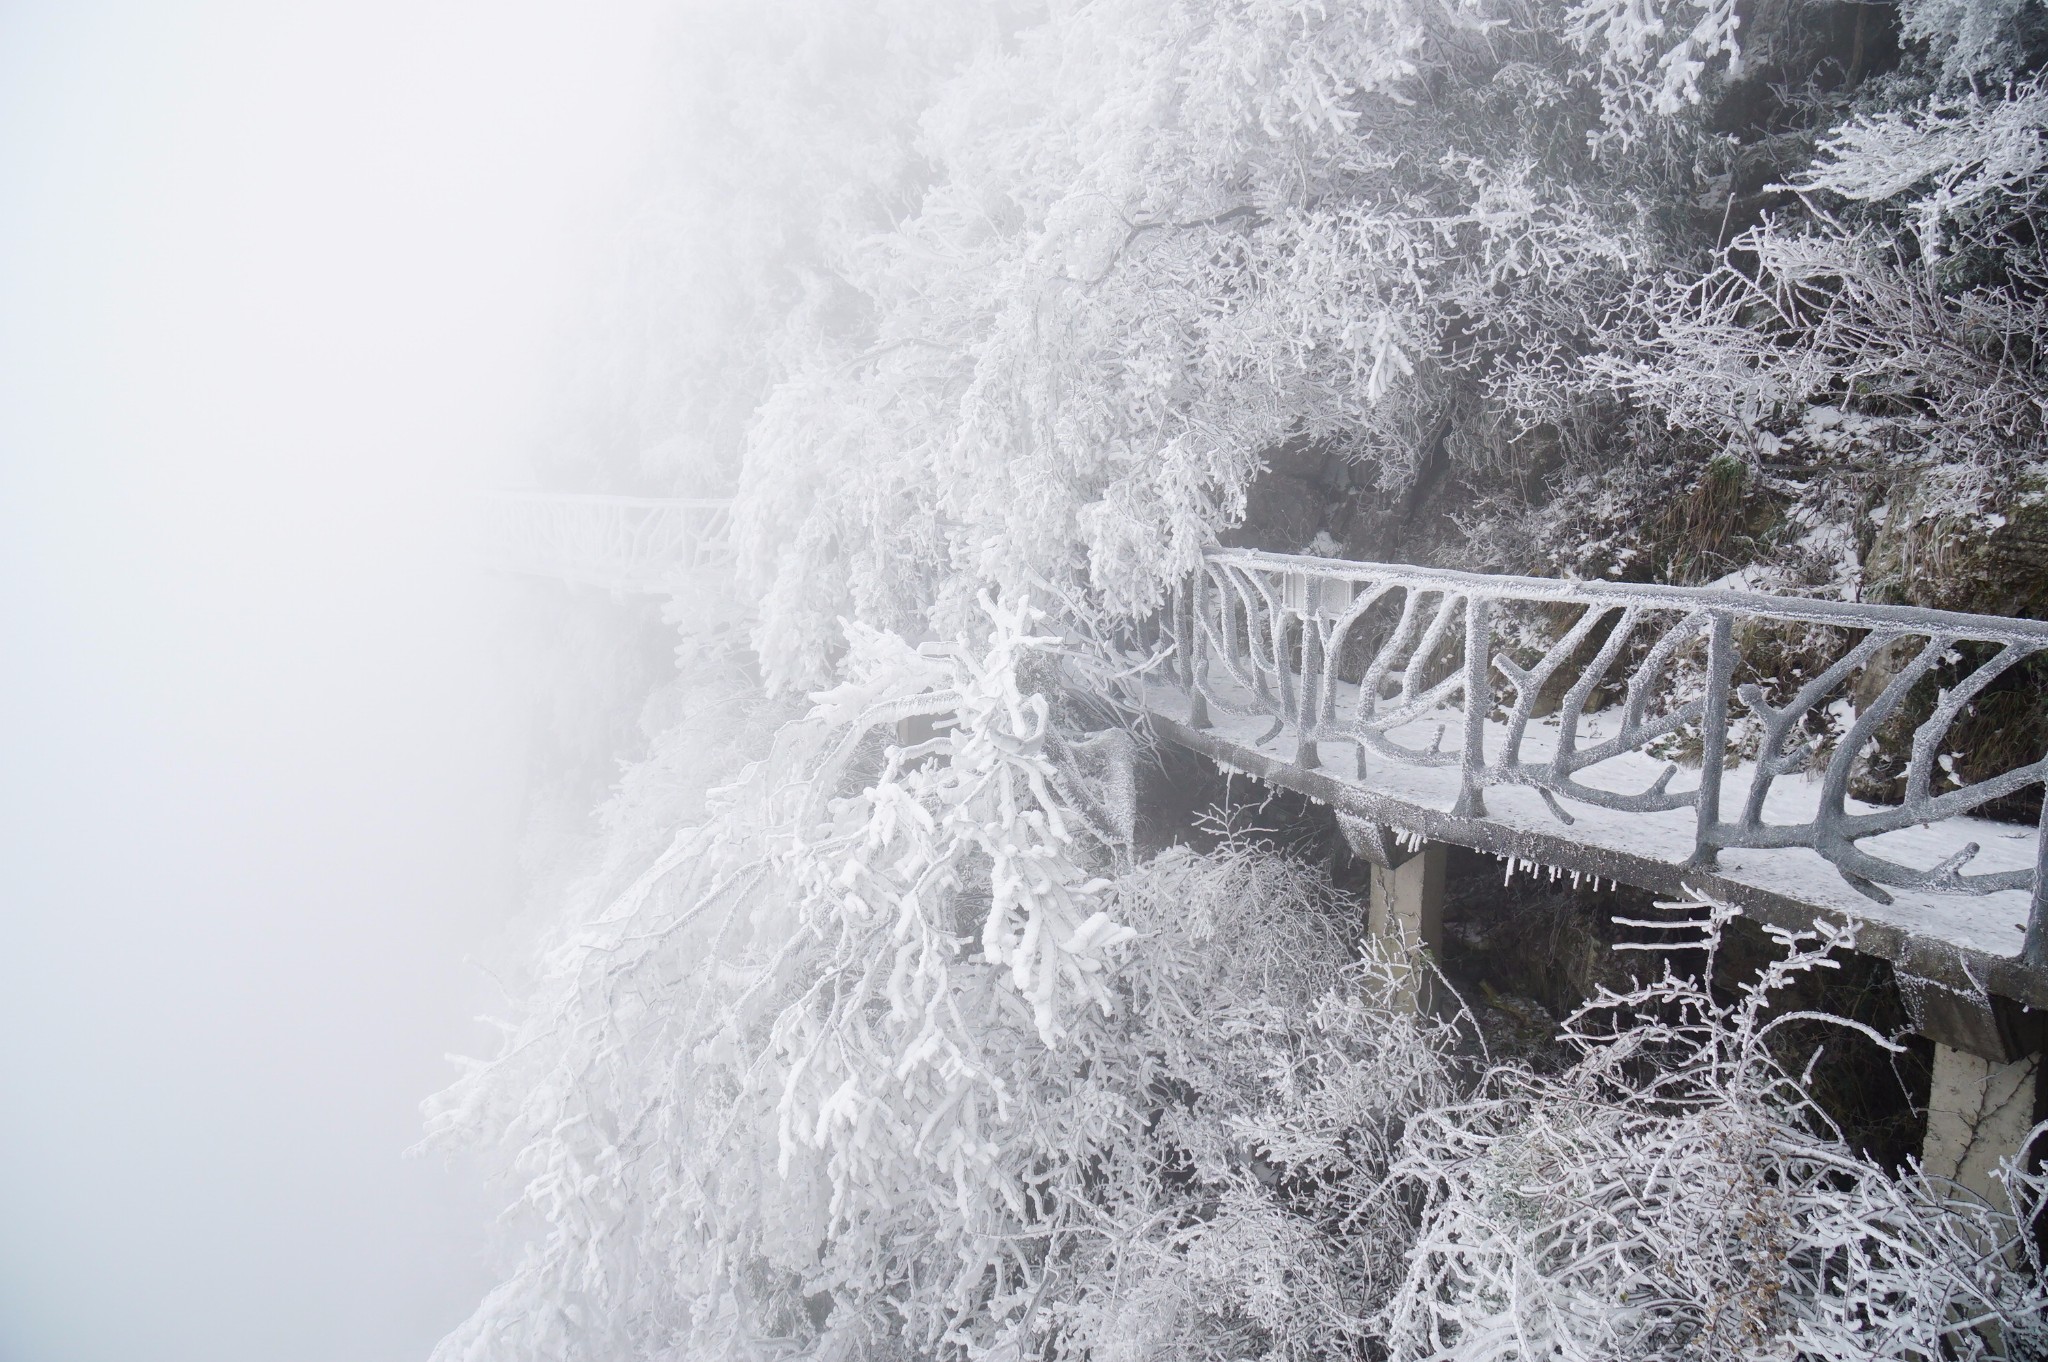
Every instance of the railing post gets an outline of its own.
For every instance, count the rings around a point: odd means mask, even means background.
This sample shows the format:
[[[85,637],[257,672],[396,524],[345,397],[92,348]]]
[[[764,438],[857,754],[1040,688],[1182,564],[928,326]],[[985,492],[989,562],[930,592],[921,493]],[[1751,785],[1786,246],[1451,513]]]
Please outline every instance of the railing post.
[[[2048,968],[2048,782],[2044,782],[2042,809],[2037,826],[2037,845],[2030,912],[2021,954],[2024,962],[2034,968]]]
[[[1304,614],[1300,618],[1302,632],[1300,697],[1296,716],[1297,732],[1296,764],[1304,768],[1315,769],[1320,761],[1317,746],[1317,735],[1321,718],[1320,682],[1322,665],[1320,632],[1312,615]]]
[[[1300,618],[1293,612],[1293,604],[1303,581],[1297,575],[1289,573],[1281,577],[1278,597],[1262,592],[1261,599],[1269,617],[1267,633],[1273,673],[1274,697],[1278,706],[1278,716],[1282,723],[1294,723],[1298,716],[1299,690],[1298,680],[1290,675],[1290,655],[1299,651],[1289,646],[1289,617]]]
[[[1731,616],[1726,610],[1715,609],[1710,616],[1707,688],[1701,727],[1702,746],[1700,780],[1696,795],[1696,822],[1695,849],[1689,864],[1706,868],[1715,864],[1719,850],[1712,837],[1719,822],[1721,783],[1726,760],[1728,724],[1728,704],[1734,665]]]
[[[1211,723],[1206,698],[1201,690],[1202,598],[1208,571],[1199,562],[1192,572],[1183,596],[1185,607],[1185,630],[1179,642],[1189,706],[1188,724],[1195,729],[1207,728]]]
[[[1458,817],[1484,816],[1485,728],[1491,706],[1490,653],[1491,623],[1490,600],[1475,593],[1466,596],[1466,631],[1464,664],[1465,724],[1461,771],[1461,790],[1453,811]]]
[[[1443,944],[1443,912],[1447,857],[1445,843],[1428,843],[1412,856],[1389,857],[1390,865],[1371,864],[1369,874],[1368,929],[1373,937],[1391,947],[1398,962],[1390,1002],[1401,1013],[1429,1012],[1440,999],[1434,970],[1414,959],[1418,949],[1427,953],[1431,963],[1441,960]]]

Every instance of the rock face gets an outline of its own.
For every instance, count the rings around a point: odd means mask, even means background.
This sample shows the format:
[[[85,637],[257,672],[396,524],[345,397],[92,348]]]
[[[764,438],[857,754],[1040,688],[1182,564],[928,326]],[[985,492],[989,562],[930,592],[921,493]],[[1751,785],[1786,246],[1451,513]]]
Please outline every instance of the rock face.
[[[1345,460],[1311,443],[1300,440],[1265,453],[1266,470],[1248,489],[1246,516],[1239,526],[1220,537],[1226,545],[1289,553],[1308,552],[1320,534],[1330,537],[1318,547],[1329,548],[1332,540],[1343,547],[1342,529],[1353,509],[1355,491]]]
[[[1899,487],[1867,553],[1864,572],[1867,598],[1942,609],[2028,618],[2048,618],[2048,473],[2032,471],[1986,497],[1982,509],[1958,509],[1923,482]]]
[[[1961,510],[1923,482],[1898,488],[1865,556],[1866,599],[1932,608],[2027,618],[2048,618],[2048,477],[2035,470],[1989,496],[1982,510]],[[1948,743],[1954,774],[1966,782],[1982,780],[2039,758],[2048,748],[2048,659],[2037,657],[2010,669],[1978,698],[1951,731]],[[1913,728],[1930,710],[1940,691],[1990,654],[1990,649],[1963,649],[1958,661],[1941,667],[1919,687],[1899,717],[1886,727],[1852,790],[1858,797],[1892,803],[1901,796]],[[2029,823],[2039,817],[2042,797],[2038,786],[1985,808],[1988,816]],[[1860,678],[1855,699],[1860,707],[1872,700],[1907,658],[1899,655]]]
[[[1440,553],[1448,533],[1455,539],[1454,515],[1472,504],[1472,491],[1453,474],[1437,440],[1435,457],[1422,459],[1407,487],[1378,487],[1370,470],[1354,464],[1341,450],[1319,442],[1295,441],[1268,451],[1262,456],[1267,470],[1250,486],[1244,521],[1220,537],[1224,545],[1291,553],[1314,552],[1363,560],[1426,563],[1450,566]]]
[[[1342,507],[1329,490],[1302,478],[1282,473],[1269,472],[1255,483],[1248,494],[1246,519],[1235,534],[1225,537],[1237,546],[1262,548],[1277,552],[1302,553],[1325,528],[1325,520],[1331,511]]]

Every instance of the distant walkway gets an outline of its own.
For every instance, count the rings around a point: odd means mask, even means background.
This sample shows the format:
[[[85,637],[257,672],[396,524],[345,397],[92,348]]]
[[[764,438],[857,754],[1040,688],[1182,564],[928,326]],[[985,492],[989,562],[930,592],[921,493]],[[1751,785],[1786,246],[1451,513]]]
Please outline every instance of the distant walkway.
[[[672,588],[679,575],[728,564],[733,560],[729,536],[730,500],[666,499],[533,491],[498,491],[481,494],[484,552],[488,565],[503,570],[550,578],[625,594],[661,594]]]

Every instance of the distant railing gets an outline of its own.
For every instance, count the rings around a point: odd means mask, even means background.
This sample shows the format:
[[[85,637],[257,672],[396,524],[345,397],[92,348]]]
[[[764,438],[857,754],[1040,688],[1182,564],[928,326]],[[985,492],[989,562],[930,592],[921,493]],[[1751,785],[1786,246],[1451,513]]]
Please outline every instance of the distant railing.
[[[1336,741],[1356,748],[1357,779],[1371,785],[1375,763],[1455,772],[1454,816],[1483,818],[1489,788],[1530,786],[1562,824],[1595,809],[1628,813],[1692,809],[1693,864],[1706,866],[1731,848],[1810,848],[1868,897],[1890,903],[1889,889],[1978,894],[2031,889],[2034,907],[2024,953],[2031,963],[2048,964],[2043,908],[2048,828],[2042,829],[2032,867],[1965,873],[1982,848],[1969,841],[1932,864],[1912,865],[1860,845],[1886,832],[1958,818],[2048,781],[2048,754],[1971,781],[1960,777],[1947,741],[1959,718],[2013,667],[2048,648],[2048,623],[1717,590],[1508,577],[1222,549],[1210,552],[1163,622],[1193,726],[1209,727],[1218,713],[1271,719],[1261,744],[1293,731],[1297,765],[1318,765],[1318,743]],[[1889,804],[1852,801],[1858,762],[1884,738],[1902,761]],[[1795,772],[1805,778],[1791,822],[1772,800],[1774,785]],[[1724,777],[1738,770],[1745,785],[1724,801]],[[1636,772],[1634,788],[1616,788],[1615,770]]]
[[[482,494],[484,550],[490,566],[628,593],[658,593],[669,589],[680,573],[727,565],[731,561],[729,500],[665,499],[547,492],[501,491]]]

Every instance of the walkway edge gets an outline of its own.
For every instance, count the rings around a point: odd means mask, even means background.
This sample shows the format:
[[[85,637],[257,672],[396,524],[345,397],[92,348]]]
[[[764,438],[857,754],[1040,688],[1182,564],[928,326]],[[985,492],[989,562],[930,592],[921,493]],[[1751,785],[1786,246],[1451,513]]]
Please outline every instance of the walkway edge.
[[[1737,908],[1756,921],[1798,930],[1822,920],[1856,928],[1856,950],[1892,962],[1898,973],[1937,984],[1964,996],[1996,995],[2037,1008],[2048,1008],[2048,981],[2016,957],[1997,957],[1870,919],[1855,918],[1731,880],[1713,871],[1586,845],[1555,834],[1500,826],[1372,792],[1361,787],[1147,710],[1145,714],[1157,734],[1224,767],[1296,792],[1336,810],[1372,822],[1393,826],[1423,837],[1502,857],[1517,857],[1675,897],[1691,891]]]

